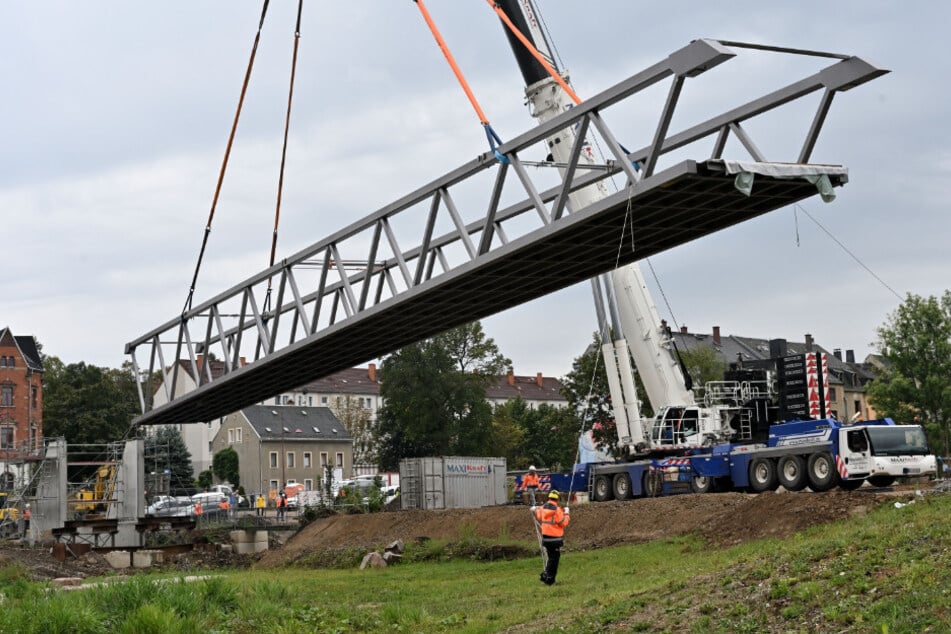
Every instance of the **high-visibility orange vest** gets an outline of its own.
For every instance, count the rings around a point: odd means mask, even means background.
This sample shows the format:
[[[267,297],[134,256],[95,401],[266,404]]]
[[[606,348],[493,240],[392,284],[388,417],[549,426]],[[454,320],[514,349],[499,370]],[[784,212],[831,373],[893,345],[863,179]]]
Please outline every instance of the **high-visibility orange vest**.
[[[535,517],[541,525],[542,535],[545,537],[562,538],[564,534],[564,530],[570,521],[570,515],[566,514],[562,508],[553,502],[549,502],[535,510]]]
[[[521,485],[524,490],[530,487],[538,488],[540,484],[539,476],[534,473],[529,473],[522,477]]]
[[[203,510],[202,506],[200,502],[196,502],[194,506],[194,511],[195,515],[199,515],[203,514]]]

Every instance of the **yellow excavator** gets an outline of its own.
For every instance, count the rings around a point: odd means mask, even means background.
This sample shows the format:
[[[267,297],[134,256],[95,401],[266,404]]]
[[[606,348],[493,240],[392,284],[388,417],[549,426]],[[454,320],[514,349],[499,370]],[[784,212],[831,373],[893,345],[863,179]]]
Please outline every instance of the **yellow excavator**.
[[[87,517],[93,514],[104,514],[108,508],[108,503],[113,496],[115,489],[115,465],[103,465],[97,469],[94,481],[90,482],[88,487],[85,486],[79,490],[69,502],[69,510],[78,517]]]

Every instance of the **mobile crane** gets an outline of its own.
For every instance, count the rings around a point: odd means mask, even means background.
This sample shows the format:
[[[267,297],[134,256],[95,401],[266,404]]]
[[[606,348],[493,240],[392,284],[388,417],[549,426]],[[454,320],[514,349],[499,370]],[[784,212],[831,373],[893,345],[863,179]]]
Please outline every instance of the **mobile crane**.
[[[592,282],[618,438],[619,461],[576,464],[573,476],[543,475],[543,485],[565,489],[570,477],[575,490],[587,489],[595,501],[686,491],[702,493],[714,490],[738,488],[761,492],[782,487],[795,491],[807,487],[820,492],[838,485],[849,490],[865,482],[886,487],[901,477],[935,475],[936,459],[929,451],[925,433],[919,425],[896,425],[889,418],[852,426],[833,419],[825,404],[808,419],[776,424],[777,408],[771,404],[770,380],[723,382],[705,393],[705,401],[700,405],[673,353],[670,334],[661,321],[636,261]],[[526,84],[526,95],[532,116],[544,123],[572,106],[564,88],[510,31],[506,32]],[[499,0],[498,4],[513,23],[566,82],[568,73],[558,71],[531,0]],[[577,141],[574,128],[563,128],[548,138],[549,162],[563,170]],[[583,208],[609,195],[602,181],[573,192],[568,198],[570,207]],[[656,416],[651,421],[642,418],[631,365],[633,358]],[[594,167],[596,156],[585,138],[578,167]],[[821,401],[829,380],[819,372]],[[822,357],[814,355],[802,362],[822,365]]]

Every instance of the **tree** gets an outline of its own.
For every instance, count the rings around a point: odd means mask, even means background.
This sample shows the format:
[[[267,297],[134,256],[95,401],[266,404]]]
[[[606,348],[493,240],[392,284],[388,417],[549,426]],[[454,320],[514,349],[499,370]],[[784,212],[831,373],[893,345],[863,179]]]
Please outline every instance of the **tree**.
[[[347,394],[344,398],[337,397],[330,408],[333,413],[344,425],[353,439],[353,464],[358,465],[369,465],[378,463],[372,414],[370,410],[362,405],[359,399]]]
[[[220,451],[214,455],[212,463],[212,471],[216,477],[223,482],[227,482],[236,487],[240,485],[239,466],[239,456],[233,448],[229,447]]]
[[[572,409],[543,404],[533,410],[520,396],[496,407],[493,416],[493,430],[505,431],[500,435],[493,434],[493,445],[499,455],[505,455],[509,469],[525,469],[532,465],[544,466],[556,470],[568,469],[574,464],[577,451],[578,436],[581,430],[579,418]]]
[[[680,359],[687,372],[692,380],[694,392],[699,396],[703,395],[704,386],[710,381],[722,381],[729,365],[722,360],[715,349],[706,347],[698,347],[690,350],[683,350],[679,352]]]
[[[129,430],[131,422],[140,412],[135,377],[128,362],[121,370],[89,365],[83,362],[67,365],[55,356],[44,357],[43,389],[44,393],[44,436],[51,437],[63,436],[71,444],[101,444],[123,439]]]
[[[395,470],[402,458],[438,455],[487,455],[491,453],[491,408],[485,399],[486,386],[511,365],[510,360],[502,356],[493,340],[485,337],[480,323],[473,323],[449,331],[401,349],[384,359],[381,366],[381,394],[384,404],[378,412],[376,436],[381,470]]]
[[[179,491],[190,489],[194,480],[194,472],[190,455],[181,433],[175,426],[164,425],[159,427],[157,432],[145,439],[145,454],[147,458],[146,468],[151,472],[162,473],[168,469],[169,474],[170,490]]]
[[[906,299],[878,330],[877,347],[885,362],[881,375],[869,385],[870,404],[882,415],[890,417],[899,422],[921,421],[928,433],[933,446],[942,447],[945,455],[951,454],[951,291],[946,290],[940,298],[932,296],[925,298],[909,293]]]

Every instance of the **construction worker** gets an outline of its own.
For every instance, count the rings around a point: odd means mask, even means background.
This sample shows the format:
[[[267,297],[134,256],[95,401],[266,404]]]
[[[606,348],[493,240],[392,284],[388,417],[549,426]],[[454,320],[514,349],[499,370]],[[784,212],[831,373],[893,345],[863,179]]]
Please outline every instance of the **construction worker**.
[[[285,521],[285,516],[287,504],[287,499],[286,495],[284,491],[282,491],[279,496],[277,500],[277,517],[278,521]]]
[[[541,507],[532,507],[535,519],[541,525],[542,543],[547,553],[547,561],[545,569],[540,576],[540,580],[547,585],[553,585],[556,578],[560,556],[560,550],[564,543],[563,537],[565,528],[570,522],[570,509],[566,507],[562,509],[559,505],[560,496],[557,491],[551,491],[548,496],[548,501]]]
[[[263,516],[265,512],[265,504],[266,502],[264,494],[258,494],[255,499],[255,504],[256,512],[257,516]]]
[[[24,536],[28,536],[30,531],[31,511],[31,507],[29,503],[27,503],[24,510],[23,514],[24,524]]]
[[[533,465],[529,467],[529,472],[522,477],[521,484],[522,496],[525,503],[534,506],[537,502],[536,492],[539,490],[540,482],[535,466]]]
[[[201,521],[203,513],[203,509],[202,505],[200,501],[196,501],[194,505],[194,515],[197,522]]]
[[[230,518],[230,513],[231,505],[229,499],[227,495],[223,495],[219,503],[219,509],[224,517],[226,519]]]

